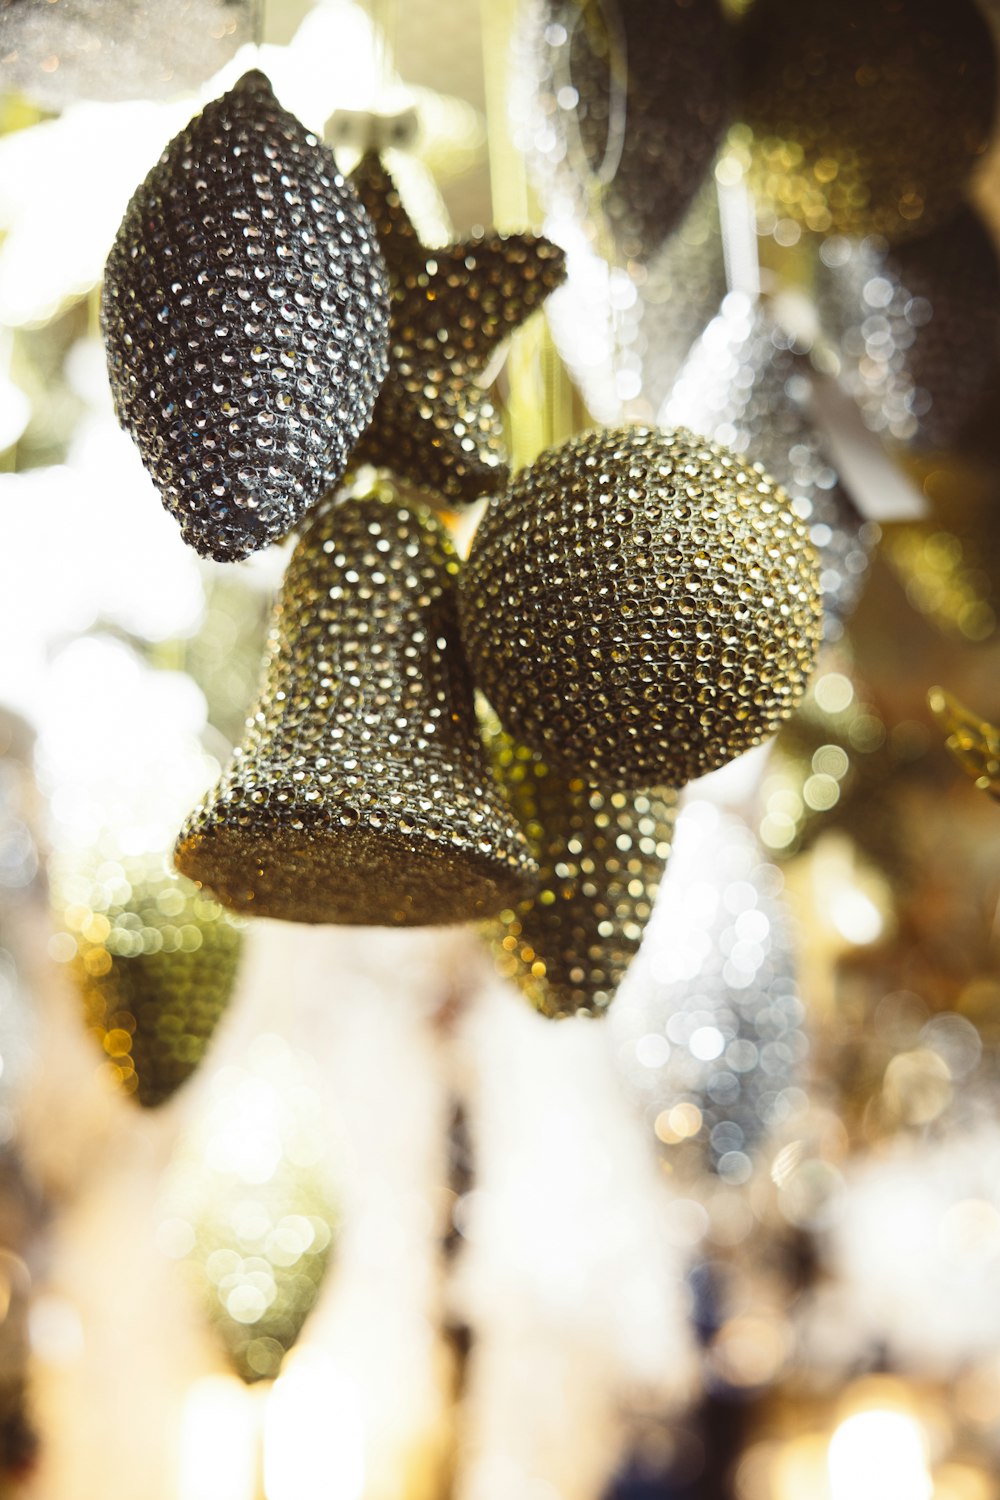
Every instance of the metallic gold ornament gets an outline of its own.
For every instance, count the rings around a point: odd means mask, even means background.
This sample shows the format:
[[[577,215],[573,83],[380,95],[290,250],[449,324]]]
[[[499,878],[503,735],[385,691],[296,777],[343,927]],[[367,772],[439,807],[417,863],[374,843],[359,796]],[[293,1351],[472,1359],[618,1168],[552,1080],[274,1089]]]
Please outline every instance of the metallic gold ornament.
[[[386,263],[392,295],[390,325],[390,373],[380,393],[371,425],[357,450],[355,460],[386,467],[402,479],[438,493],[448,502],[467,503],[502,487],[508,476],[500,413],[481,381],[498,345],[527,318],[565,277],[564,253],[545,239],[531,234],[477,236],[435,251],[422,246],[392,181],[375,153],[368,153],[351,178],[375,226]]]
[[[537,1011],[549,1017],[602,1013],[610,1004],[641,941],[669,851],[678,796],[671,790],[605,793],[579,779],[568,779],[549,769],[538,754],[516,744],[496,726],[491,739],[496,765],[541,868],[539,892],[504,912],[485,929],[501,973],[515,981]]]
[[[756,466],[682,429],[672,432],[636,427],[589,433],[545,454],[492,501],[477,532],[460,587],[461,619],[470,665],[508,732],[539,752],[555,768],[610,788],[682,785],[761,741],[796,707],[813,663],[821,631],[817,557],[785,494]]]
[[[108,259],[101,316],[116,409],[187,541],[200,552],[222,561],[237,560],[286,534],[339,476],[370,417],[386,367],[388,285],[371,224],[327,149],[275,100],[264,74],[251,71],[175,138],[132,199]]]
[[[948,731],[946,746],[964,771],[975,780],[976,786],[996,798],[1000,798],[1000,728],[974,715],[943,689],[936,687],[929,693],[929,703],[941,726]]]
[[[997,350],[1000,343],[1000,267],[991,237],[973,209],[965,207],[937,231],[889,250],[883,239],[874,236],[860,242],[833,236],[822,245],[816,299],[826,331],[836,343],[841,357],[841,381],[860,407],[869,427],[884,437],[922,448],[948,448],[959,436],[997,367]]]
[[[891,241],[924,232],[944,222],[959,207],[965,183],[992,134],[996,101],[996,60],[992,32],[972,0],[808,0],[756,0],[739,29],[744,119],[752,129],[751,186],[764,213],[793,220],[812,230],[852,235],[881,234]]]
[[[201,1063],[234,987],[242,943],[241,931],[213,899],[166,869],[162,855],[100,857],[79,863],[65,854],[54,861],[52,876],[53,899],[59,919],[76,945],[71,964],[84,1004],[86,1023],[106,1058],[106,1067],[118,1085],[145,1106],[157,1106],[172,1096]]]
[[[524,8],[515,79],[515,120],[521,121],[521,140],[547,212],[572,203],[579,218],[598,203],[619,251],[625,259],[650,260],[678,224],[705,176],[729,118],[731,89],[730,30],[718,0],[537,0]]]
[[[808,363],[796,353],[792,339],[777,325],[767,305],[733,292],[691,351],[659,416],[665,426],[681,425],[727,446],[739,455],[752,455],[788,494],[793,510],[806,524],[820,558],[824,633],[826,639],[837,639],[860,592],[878,528],[865,525],[839,480],[820,433],[806,414],[811,389]]]
[[[528,894],[538,869],[488,764],[475,716],[473,692],[458,637],[455,584],[459,563],[444,530],[431,513],[372,498],[339,501],[333,496],[320,506],[293,554],[274,618],[260,697],[230,766],[206,802],[187,819],[175,849],[177,868],[211,889],[230,908],[294,921],[394,925],[451,923],[490,915]]]

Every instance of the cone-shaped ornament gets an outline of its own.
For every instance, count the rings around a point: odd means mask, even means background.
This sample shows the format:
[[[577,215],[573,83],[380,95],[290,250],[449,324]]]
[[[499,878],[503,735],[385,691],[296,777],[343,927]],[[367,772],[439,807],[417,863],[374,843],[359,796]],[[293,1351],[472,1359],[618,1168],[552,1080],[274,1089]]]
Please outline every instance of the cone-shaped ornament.
[[[507,731],[563,771],[612,790],[667,785],[677,788],[763,740],[790,714],[801,696],[815,657],[821,626],[818,559],[786,496],[759,467],[692,433],[633,427],[586,434],[544,454],[491,503],[476,534],[461,584],[462,625],[471,668]]]
[[[514,981],[537,1011],[551,1018],[602,1014],[610,1004],[642,940],[670,848],[678,796],[673,790],[604,793],[589,783],[551,771],[538,754],[516,744],[495,724],[490,739],[496,765],[540,866],[539,892],[503,913],[485,929],[500,972]]]
[[[64,854],[52,863],[52,895],[57,914],[77,947],[71,964],[84,1004],[86,1024],[104,1053],[107,1067],[117,1085],[144,1106],[156,1106],[170,1098],[200,1064],[230,998],[236,976],[243,935],[217,902],[168,870],[162,855],[122,856],[114,860],[98,856],[82,863]]]
[[[101,311],[116,410],[187,541],[201,553],[225,562],[243,558],[287,533],[340,475],[371,414],[387,365],[388,283],[372,227],[356,195],[338,172],[331,152],[278,104],[263,73],[249,72],[229,94],[213,102],[174,139],[132,199],[108,259]]]
[[[218,786],[186,822],[175,849],[176,866],[233,909],[287,920],[375,925],[440,924],[491,916],[529,893],[538,870],[488,763],[475,716],[473,690],[458,638],[455,582],[460,565],[443,528],[431,513],[375,499],[331,499],[319,507],[293,554],[275,614],[260,697],[245,738]]]

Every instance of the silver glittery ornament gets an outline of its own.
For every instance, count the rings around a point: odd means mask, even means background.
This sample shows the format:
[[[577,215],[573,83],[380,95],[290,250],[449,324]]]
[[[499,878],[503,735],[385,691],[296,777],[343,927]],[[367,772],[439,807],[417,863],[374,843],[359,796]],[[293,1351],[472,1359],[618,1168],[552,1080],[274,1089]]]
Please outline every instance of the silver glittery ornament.
[[[221,560],[238,560],[287,533],[340,475],[370,418],[387,363],[388,283],[373,231],[355,194],[339,175],[330,151],[277,103],[263,74],[251,71],[228,94],[213,102],[172,141],[130,203],[107,263],[102,318],[116,410],[186,538],[199,552]]]
[[[944,448],[954,443],[997,368],[1000,345],[1000,266],[990,233],[973,210],[966,207],[938,231],[890,250],[878,235],[858,242],[835,236],[821,246],[817,301],[824,327],[841,352],[841,381],[860,406],[867,425],[882,436],[918,448]]]
[[[217,787],[185,823],[174,852],[178,870],[208,887],[224,905],[249,913],[311,923],[410,925],[449,923],[489,916],[531,892],[538,869],[489,766],[476,719],[472,688],[458,638],[455,585],[459,564],[445,531],[431,513],[373,498],[338,501],[333,496],[318,508],[292,556],[276,609],[260,695],[241,745]]]
[[[742,822],[707,803],[695,802],[681,810],[667,872],[642,946],[608,1018],[609,1036],[623,1081],[674,1164],[712,1170],[725,1181],[739,1185],[750,1177],[754,1148],[800,1104],[808,1042],[803,1030],[804,1008],[797,989],[794,941],[779,870],[766,862],[752,834]]]
[[[815,657],[821,627],[817,557],[786,496],[759,467],[689,432],[631,427],[586,434],[543,454],[490,503],[475,537],[460,587],[461,621],[471,668],[507,731],[559,769],[605,788],[678,787],[756,744],[776,729],[800,699]]]
[[[739,293],[732,293],[692,350],[659,416],[664,425],[682,425],[761,463],[789,496],[794,511],[806,524],[821,561],[820,583],[824,610],[824,633],[828,639],[838,638],[861,589],[876,529],[865,526],[830,460],[820,434],[807,415],[810,386],[809,365],[795,352],[793,340],[778,326],[766,305]]]

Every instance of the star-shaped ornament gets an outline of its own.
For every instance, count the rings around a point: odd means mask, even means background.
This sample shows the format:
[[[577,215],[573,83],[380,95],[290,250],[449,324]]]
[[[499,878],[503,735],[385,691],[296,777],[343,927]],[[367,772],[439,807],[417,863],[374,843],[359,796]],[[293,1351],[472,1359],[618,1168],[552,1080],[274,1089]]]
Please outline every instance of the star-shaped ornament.
[[[498,345],[526,320],[565,278],[565,253],[542,236],[527,234],[473,236],[439,250],[423,247],[392,180],[376,152],[368,152],[352,174],[352,181],[375,227],[389,276],[391,295],[389,369],[371,423],[354,453],[354,461],[383,467],[454,504],[468,503],[504,488],[508,473],[501,417],[489,391],[480,383]]]

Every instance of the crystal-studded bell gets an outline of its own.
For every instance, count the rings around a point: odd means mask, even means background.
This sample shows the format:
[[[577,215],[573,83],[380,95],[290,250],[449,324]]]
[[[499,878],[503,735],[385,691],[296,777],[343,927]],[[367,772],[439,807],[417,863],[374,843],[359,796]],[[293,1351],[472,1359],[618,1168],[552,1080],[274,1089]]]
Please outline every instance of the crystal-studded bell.
[[[821,633],[818,560],[804,525],[781,490],[758,466],[690,432],[632,427],[586,434],[544,454],[491,503],[477,531],[460,586],[461,619],[470,665],[507,731],[563,771],[609,789],[683,785],[756,744],[792,712],[805,687]]]
[[[318,508],[291,559],[274,619],[259,699],[242,743],[217,787],[185,823],[175,850],[177,868],[206,886],[228,907],[260,915],[312,923],[411,925],[452,923],[492,915],[529,893],[538,870],[490,767],[477,724],[472,687],[458,637],[456,596],[457,559],[443,528],[431,513],[374,498],[339,500],[333,496]]]
[[[681,425],[758,460],[788,494],[794,511],[805,521],[820,558],[824,629],[827,639],[839,639],[867,572],[870,550],[878,535],[876,526],[866,525],[842,485],[819,432],[808,416],[811,378],[807,361],[796,352],[793,341],[777,324],[765,304],[733,292],[692,349],[659,416],[666,426]]]
[[[53,861],[52,892],[57,916],[76,945],[71,967],[83,1000],[86,1026],[97,1040],[114,1083],[144,1106],[156,1106],[170,1098],[200,1064],[233,991],[242,945],[241,930],[214,900],[168,870],[162,855],[98,856],[81,862],[63,854]]]
[[[997,66],[992,32],[973,0],[852,0],[756,0],[740,27],[741,115],[751,131],[751,185],[760,207],[772,220],[787,218],[819,233],[882,234],[891,241],[922,233],[946,221],[959,207],[967,180],[991,138],[996,104]]]
[[[490,737],[495,763],[542,870],[537,894],[502,913],[485,928],[499,971],[515,982],[533,1006],[545,1016],[598,1015],[608,1008],[643,937],[669,851],[677,805],[677,793],[668,789],[645,792],[603,792],[588,783],[552,772],[537,753],[517,745],[496,726]]]
[[[387,366],[388,284],[377,242],[364,210],[326,148],[277,102],[263,73],[250,72],[176,136],[131,200],[107,262],[101,312],[116,410],[187,541],[203,554],[225,562],[243,558],[288,532],[341,474],[370,417]]]
[[[1000,266],[991,235],[973,209],[965,207],[937,231],[890,249],[879,235],[856,241],[835,235],[822,245],[816,299],[827,334],[836,342],[841,359],[841,381],[862,410],[867,425],[886,439],[917,448],[945,448],[955,442],[997,370],[1000,341]]]

